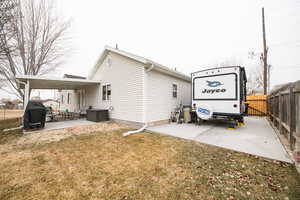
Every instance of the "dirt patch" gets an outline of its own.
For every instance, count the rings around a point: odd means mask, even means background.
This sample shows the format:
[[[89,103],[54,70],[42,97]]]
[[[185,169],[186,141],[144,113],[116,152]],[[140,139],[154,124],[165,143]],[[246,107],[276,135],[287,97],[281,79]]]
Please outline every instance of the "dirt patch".
[[[76,135],[89,134],[97,132],[109,132],[124,129],[129,129],[129,127],[115,123],[108,123],[102,122],[104,123],[98,123],[94,125],[86,125],[67,128],[63,129],[46,131],[36,132],[30,133],[26,135],[25,135],[17,141],[16,140],[17,145],[38,144],[44,143],[55,142],[59,141],[68,137]]]

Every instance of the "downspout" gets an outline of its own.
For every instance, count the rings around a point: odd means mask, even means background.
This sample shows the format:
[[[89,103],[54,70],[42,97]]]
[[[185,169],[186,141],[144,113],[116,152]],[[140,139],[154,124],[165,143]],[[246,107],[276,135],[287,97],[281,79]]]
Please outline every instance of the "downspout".
[[[129,135],[139,133],[145,130],[147,127],[147,125],[148,127],[147,122],[143,127],[137,130],[131,131],[129,131],[123,134],[124,138],[125,137]]]
[[[16,82],[20,83],[18,84],[23,84],[24,86],[28,83],[20,81],[16,79]]]
[[[146,70],[146,72],[149,72],[154,68],[154,64],[152,63],[151,62],[151,67]]]
[[[147,128],[148,124],[147,125],[147,121],[144,126],[137,130],[131,131],[129,131],[123,134],[124,137],[129,136],[129,135],[139,133],[143,131]],[[154,65],[155,64],[151,63],[151,67],[146,70],[146,72],[150,72],[154,67]]]

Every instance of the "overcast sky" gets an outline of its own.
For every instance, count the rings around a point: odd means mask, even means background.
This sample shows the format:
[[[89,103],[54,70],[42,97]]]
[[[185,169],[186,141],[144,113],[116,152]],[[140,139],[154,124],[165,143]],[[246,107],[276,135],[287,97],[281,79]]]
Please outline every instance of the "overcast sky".
[[[227,60],[235,60],[243,65],[249,70],[259,63],[259,56],[248,59],[248,51],[254,51],[259,54],[262,50],[262,37],[261,6],[265,7],[267,42],[269,49],[269,62],[272,66],[271,75],[271,85],[298,80],[300,76],[300,0],[267,0],[263,1],[247,0],[230,0],[222,1],[218,0],[202,1],[198,0],[192,1],[188,0],[182,1],[170,0],[131,0],[121,1],[111,0],[107,1],[93,0],[78,1],[70,0],[59,0],[57,9],[64,17],[73,19],[70,31],[72,51],[66,57],[66,62],[56,75],[61,76],[66,73],[86,76],[97,60],[105,45],[113,46],[117,43],[120,49],[145,57],[171,68],[176,68],[180,71],[187,74]],[[44,91],[41,96],[46,96]]]

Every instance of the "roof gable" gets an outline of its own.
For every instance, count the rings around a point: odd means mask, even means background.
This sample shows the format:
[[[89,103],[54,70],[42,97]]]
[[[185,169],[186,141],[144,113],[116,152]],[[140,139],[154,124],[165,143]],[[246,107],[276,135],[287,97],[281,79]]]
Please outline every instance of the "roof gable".
[[[173,70],[158,63],[152,61],[143,57],[132,54],[128,52],[123,51],[106,45],[102,53],[94,66],[90,72],[88,76],[88,79],[91,79],[101,65],[105,59],[109,52],[112,52],[122,56],[128,59],[132,59],[133,60],[141,63],[145,65],[143,66],[147,68],[152,68],[152,69],[164,74],[171,76],[187,81],[191,81],[191,78],[188,76],[180,72]]]

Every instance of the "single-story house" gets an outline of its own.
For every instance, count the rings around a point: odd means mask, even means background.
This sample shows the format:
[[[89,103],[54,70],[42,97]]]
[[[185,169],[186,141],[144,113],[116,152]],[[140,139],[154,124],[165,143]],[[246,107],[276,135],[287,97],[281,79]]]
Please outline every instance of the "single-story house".
[[[186,105],[191,105],[191,78],[184,74],[166,67],[150,60],[112,47],[106,46],[99,58],[86,79],[76,77],[59,79],[43,79],[49,82],[42,88],[49,89],[51,84],[53,89],[61,89],[59,96],[60,108],[66,108],[70,111],[85,109],[89,107],[100,109],[108,109],[110,118],[119,122],[129,123],[138,126],[146,124],[151,125],[159,123],[167,123],[170,118],[171,112],[181,104]],[[23,84],[25,84],[24,88],[37,87],[39,80],[34,77],[23,77],[16,77]]]

